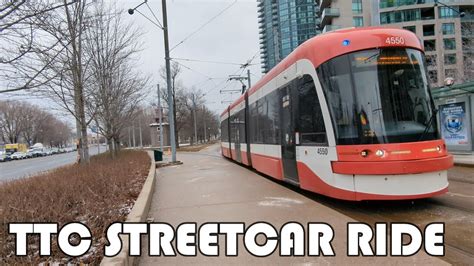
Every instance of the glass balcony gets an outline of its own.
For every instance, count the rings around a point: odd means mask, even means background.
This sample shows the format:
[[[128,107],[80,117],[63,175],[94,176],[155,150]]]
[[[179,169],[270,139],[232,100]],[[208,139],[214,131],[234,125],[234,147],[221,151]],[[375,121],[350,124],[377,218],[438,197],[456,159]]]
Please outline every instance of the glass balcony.
[[[339,8],[325,8],[322,13],[321,18],[321,25],[326,25],[331,19],[335,17],[339,17],[340,16],[340,12]]]

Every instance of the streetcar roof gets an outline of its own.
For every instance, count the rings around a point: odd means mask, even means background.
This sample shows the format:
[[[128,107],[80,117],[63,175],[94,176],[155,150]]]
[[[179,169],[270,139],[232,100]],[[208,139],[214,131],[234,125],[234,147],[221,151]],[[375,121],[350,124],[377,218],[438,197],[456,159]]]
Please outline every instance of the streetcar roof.
[[[379,27],[363,27],[359,28],[342,29],[318,35],[308,40],[299,46],[291,53],[265,75],[243,95],[242,95],[228,107],[224,111],[221,115],[222,117],[228,110],[232,109],[244,100],[246,94],[251,95],[257,91],[263,86],[296,62],[303,59],[307,59],[311,61],[315,68],[327,61],[335,57],[352,52],[374,48],[383,47],[405,47],[417,49],[423,51],[423,45],[415,34],[407,30],[397,28]],[[402,37],[404,42],[399,44],[388,41],[392,37]]]

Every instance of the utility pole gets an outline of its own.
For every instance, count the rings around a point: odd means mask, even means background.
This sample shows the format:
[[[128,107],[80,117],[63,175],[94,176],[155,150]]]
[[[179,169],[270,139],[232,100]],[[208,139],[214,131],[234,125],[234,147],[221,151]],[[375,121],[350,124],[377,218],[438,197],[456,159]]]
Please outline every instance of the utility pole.
[[[133,143],[133,148],[137,147],[136,146],[136,142],[135,131],[134,122],[132,122],[132,129]]]
[[[205,108],[203,104],[203,117],[204,133],[204,142],[207,142],[207,130],[206,119]]]
[[[140,137],[139,135],[140,139],[140,148],[143,148],[142,134],[141,119],[141,115],[139,118],[138,124],[139,122],[139,131]],[[143,115],[143,110],[142,113]]]
[[[165,55],[166,66],[167,82],[169,109],[170,134],[170,142],[172,153],[172,162],[176,162],[176,153],[175,132],[174,110],[173,101],[173,95],[171,85],[171,81],[170,58],[169,44],[168,35],[168,26],[167,17],[166,0],[162,0],[163,24],[164,37]]]
[[[100,154],[100,145],[99,130],[99,124],[97,120],[96,121],[96,130],[97,144],[98,154]]]
[[[192,96],[193,106],[193,110],[194,116],[193,114],[194,120],[194,138],[196,145],[198,141],[197,138],[197,127],[196,110],[196,104],[195,93],[193,92]]]
[[[169,112],[170,138],[170,142],[172,153],[172,162],[176,162],[176,146],[175,129],[173,97],[172,89],[171,85],[170,52],[169,47],[168,28],[167,15],[166,0],[162,0],[163,25],[163,26],[156,24],[155,25],[162,29],[164,34],[165,61],[166,68],[167,84],[168,99],[169,107]],[[138,5],[134,8],[128,10],[128,14],[133,15],[135,10],[147,2],[148,1],[144,0],[141,4]]]
[[[158,100],[158,113],[159,121],[160,139],[160,149],[163,153],[163,135],[162,118],[162,112],[161,103],[160,88],[159,84],[157,84]]]
[[[128,141],[129,149],[132,145],[131,140],[131,129],[132,128],[128,127]]]

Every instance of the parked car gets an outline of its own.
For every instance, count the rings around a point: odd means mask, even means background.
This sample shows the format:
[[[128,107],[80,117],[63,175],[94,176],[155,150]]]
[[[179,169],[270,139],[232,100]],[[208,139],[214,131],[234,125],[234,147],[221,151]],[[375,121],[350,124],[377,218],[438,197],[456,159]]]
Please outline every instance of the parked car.
[[[26,156],[27,158],[31,158],[35,157],[33,151],[29,150],[26,152]]]
[[[44,155],[42,150],[34,149],[36,150],[32,150],[31,152],[34,158],[35,157],[40,157],[44,156]]]
[[[4,162],[12,160],[11,159],[9,155],[5,153],[1,153],[3,154],[0,154],[0,162]]]
[[[19,160],[24,159],[26,158],[26,154],[22,152],[16,152],[14,153],[10,156],[12,160]]]

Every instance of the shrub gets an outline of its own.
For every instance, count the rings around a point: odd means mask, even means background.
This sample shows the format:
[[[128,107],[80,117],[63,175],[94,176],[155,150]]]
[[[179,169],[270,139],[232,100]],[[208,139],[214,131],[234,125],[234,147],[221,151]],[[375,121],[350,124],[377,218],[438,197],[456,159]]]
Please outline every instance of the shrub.
[[[89,165],[72,165],[60,168],[47,173],[32,177],[5,183],[0,185],[0,215],[1,219],[0,242],[0,264],[52,262],[65,262],[98,264],[102,258],[105,241],[104,234],[108,225],[116,221],[124,221],[140,192],[149,170],[150,164],[150,157],[144,151],[122,151],[114,161],[105,154],[93,157]],[[8,222],[58,222],[60,227],[66,223],[71,221],[82,222],[90,228],[93,238],[92,246],[88,253],[79,258],[69,258],[59,250],[54,236],[52,240],[52,256],[48,258],[39,258],[39,238],[35,236],[28,236],[28,257],[18,257],[14,255],[14,236],[8,234]]]

